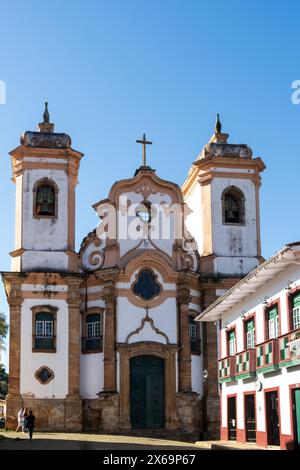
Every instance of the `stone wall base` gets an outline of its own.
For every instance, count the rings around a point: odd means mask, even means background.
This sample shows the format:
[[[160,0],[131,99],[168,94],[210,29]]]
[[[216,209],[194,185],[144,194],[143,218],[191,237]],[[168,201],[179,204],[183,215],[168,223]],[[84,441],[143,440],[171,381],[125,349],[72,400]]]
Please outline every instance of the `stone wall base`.
[[[196,393],[190,392],[192,393],[177,393],[176,396],[177,405],[178,423],[178,429],[181,433],[195,436],[196,440],[202,439],[202,401]]]
[[[22,407],[26,407],[33,412],[36,417],[36,430],[45,431],[68,431],[79,432],[84,431],[113,434],[114,433],[133,434],[137,431],[130,428],[130,417],[128,417],[129,428],[124,430],[120,424],[119,402],[120,400],[119,394],[115,393],[100,393],[98,399],[86,399],[82,400],[77,397],[69,397],[65,399],[44,399],[13,397],[7,397],[7,429],[12,430],[16,429],[18,412]],[[154,431],[160,433],[170,433],[170,436],[191,440],[198,440],[202,438],[202,401],[196,393],[178,393],[176,396],[176,408],[177,412],[176,417],[173,421],[172,429],[167,429]],[[146,434],[150,430],[144,430]]]
[[[220,440],[220,397],[217,395],[211,395],[206,398],[207,410],[207,435],[204,437],[211,440]]]
[[[109,433],[113,433],[118,432],[119,428],[119,394],[111,394],[103,392],[99,394],[99,399],[89,399],[83,400],[83,425],[84,431],[89,431]]]
[[[74,431],[80,432],[82,429],[82,400],[79,398],[53,399],[17,398],[7,397],[7,406],[6,429],[9,430],[15,430],[17,426],[17,418],[18,412],[22,407],[26,407],[28,411],[32,410],[36,418],[35,429],[43,431]]]

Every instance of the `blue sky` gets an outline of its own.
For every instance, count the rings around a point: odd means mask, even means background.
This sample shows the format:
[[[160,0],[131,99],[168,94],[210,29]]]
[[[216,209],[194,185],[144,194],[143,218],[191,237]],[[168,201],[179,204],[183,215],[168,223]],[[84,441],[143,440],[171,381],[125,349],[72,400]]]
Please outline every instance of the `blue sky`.
[[[300,105],[291,104],[292,82],[300,78],[299,63],[299,2],[230,0],[226,1],[130,0],[71,0],[43,2],[37,0],[17,1],[1,1],[0,54],[0,80],[5,81],[7,90],[6,105],[0,105],[0,215],[1,219],[0,246],[1,271],[10,269],[9,251],[14,248],[14,186],[11,181],[11,168],[8,152],[19,144],[19,134],[25,130],[34,130],[42,115],[44,101],[49,101],[50,116],[58,132],[67,132],[71,135],[74,148],[86,153],[81,165],[77,195],[77,248],[86,233],[97,225],[97,217],[90,205],[106,196],[114,181],[131,176],[141,161],[141,148],[134,142],[144,132],[154,141],[149,153],[149,162],[160,176],[182,184],[191,164],[212,133],[216,112],[220,113],[224,131],[229,132],[231,143],[246,143],[252,147],[255,156],[261,156],[266,164],[261,191],[261,230],[264,257],[268,257],[286,243],[299,239],[299,127]],[[2,288],[0,309],[8,312]]]

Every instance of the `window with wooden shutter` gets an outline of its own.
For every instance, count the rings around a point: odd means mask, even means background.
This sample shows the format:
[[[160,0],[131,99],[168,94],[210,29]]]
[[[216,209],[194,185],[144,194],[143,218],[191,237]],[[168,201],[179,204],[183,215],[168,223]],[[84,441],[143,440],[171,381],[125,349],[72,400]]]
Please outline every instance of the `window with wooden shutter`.
[[[295,329],[299,329],[300,327],[300,292],[298,292],[293,296],[292,301],[292,328]]]
[[[254,320],[253,318],[245,322],[245,327],[246,341],[245,343],[246,349],[254,348],[255,346],[255,325]]]
[[[279,325],[278,305],[272,308],[268,311],[268,337],[269,339],[273,339],[278,337]]]
[[[228,349],[229,355],[235,355],[236,353],[236,339],[235,332],[234,330],[230,330],[232,331],[228,332]]]

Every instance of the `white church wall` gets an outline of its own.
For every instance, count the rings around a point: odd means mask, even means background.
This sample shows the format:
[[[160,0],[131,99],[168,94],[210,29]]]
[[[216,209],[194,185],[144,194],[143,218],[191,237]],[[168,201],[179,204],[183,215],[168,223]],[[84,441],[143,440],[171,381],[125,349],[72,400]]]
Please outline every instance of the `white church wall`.
[[[203,374],[203,364],[202,355],[198,356],[194,355],[192,355],[192,361],[191,365],[192,375],[192,389],[193,391],[199,393],[202,397],[203,393],[203,380],[202,382]]]
[[[103,353],[96,353],[92,354],[82,354],[80,360],[80,394],[82,399],[94,399],[99,398],[97,394],[103,390],[104,381],[103,372],[103,359],[104,357]]]
[[[68,262],[68,257],[65,253],[59,252],[25,251],[22,256],[22,270],[30,271],[47,270],[47,269],[51,270],[62,271],[67,270]]]
[[[200,254],[203,253],[203,235],[202,226],[203,222],[202,209],[202,200],[201,187],[197,180],[194,185],[191,189],[189,193],[185,198],[185,202],[191,211],[191,213],[187,216],[186,221],[186,225],[187,229],[195,239]]]
[[[15,249],[22,248],[22,222],[23,218],[22,201],[23,201],[22,194],[23,174],[22,174],[17,177],[16,178],[16,184],[15,207]]]
[[[28,170],[24,173],[23,186],[23,248],[30,250],[48,250],[50,251],[67,249],[68,235],[67,225],[68,217],[68,176],[65,171],[49,169],[40,169]],[[58,215],[57,219],[38,218],[33,218],[33,190],[35,183],[46,177],[55,182],[58,187]],[[67,159],[62,161],[67,163]]]
[[[130,303],[126,297],[120,297],[119,295],[117,302],[117,342],[126,342],[127,336],[141,326],[142,321],[146,314],[145,309],[136,306]],[[176,298],[170,298],[157,307],[149,309],[149,317],[153,319],[154,325],[157,328],[169,338],[170,343],[177,343],[177,321]],[[150,333],[148,328],[143,328],[136,337],[135,341],[149,341]],[[157,342],[165,343],[163,336],[159,335],[155,336]]]
[[[257,256],[256,197],[255,186],[253,182],[245,179],[231,178],[214,178],[212,182],[212,208],[213,250],[215,254],[219,256],[244,257],[253,257]],[[224,225],[222,219],[222,193],[228,186],[235,186],[243,192],[245,197],[245,226],[240,226]]]
[[[141,232],[136,229],[137,225],[139,225],[139,220],[136,216],[137,205],[143,202],[143,196],[134,192],[129,192],[121,196],[125,196],[123,203],[125,204],[126,198],[132,203],[127,213],[122,214],[122,211],[119,215],[118,232],[120,249],[120,257],[124,256],[127,252],[137,247],[141,241]],[[171,257],[172,255],[172,249],[174,241],[174,234],[173,223],[171,223],[171,229],[170,233],[167,228],[166,234],[162,234],[154,230],[151,233],[151,237],[155,246],[153,248],[157,247],[166,253]],[[163,202],[171,206],[171,200],[170,196],[164,193],[157,193],[155,194],[150,194],[148,199],[153,205],[154,212],[160,209],[160,204]],[[142,241],[140,248],[144,248],[144,244]],[[147,247],[147,248],[151,249],[151,241]],[[169,224],[169,219],[167,216],[166,220]],[[155,220],[153,217],[153,226]],[[160,229],[162,226],[160,223]]]
[[[20,388],[21,394],[33,395],[37,398],[65,398],[68,392],[68,306],[65,300],[50,300],[46,298],[37,300],[27,299],[23,301],[21,313],[21,353],[20,376]],[[57,326],[56,349],[56,353],[38,353],[32,352],[32,312],[31,307],[38,305],[51,305],[58,308],[57,315]],[[48,366],[54,373],[54,379],[45,385],[40,384],[34,375],[37,370],[43,366]]]

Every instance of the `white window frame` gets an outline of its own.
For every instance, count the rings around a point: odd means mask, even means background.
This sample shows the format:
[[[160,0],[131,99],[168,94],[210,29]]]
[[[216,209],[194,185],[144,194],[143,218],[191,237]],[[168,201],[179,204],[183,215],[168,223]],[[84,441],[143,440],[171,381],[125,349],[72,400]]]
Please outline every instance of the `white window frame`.
[[[36,332],[36,338],[44,338],[45,330],[45,328],[44,321],[37,320],[36,323],[35,328],[36,326],[35,334]]]
[[[246,349],[251,349],[255,347],[255,331],[254,327],[251,331],[247,331],[246,336]]]
[[[279,316],[276,316],[276,318],[269,319],[268,322],[269,339],[275,339],[278,337],[279,323]]]
[[[293,308],[293,329],[299,329],[300,327],[300,307],[297,307]]]
[[[229,355],[232,356],[236,354],[236,338],[229,340]]]
[[[44,332],[45,338],[53,338],[53,322],[52,320],[50,321],[48,320],[44,322],[45,324],[44,328]]]
[[[98,322],[87,322],[86,325],[86,335],[87,339],[96,339],[101,338],[101,321],[96,321]],[[99,331],[99,335],[98,333]]]

